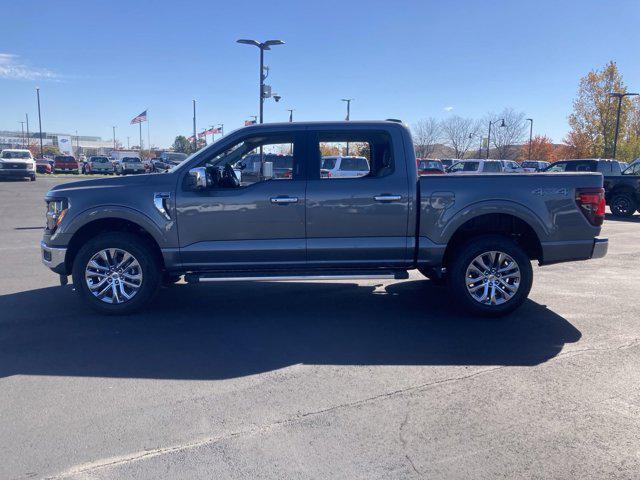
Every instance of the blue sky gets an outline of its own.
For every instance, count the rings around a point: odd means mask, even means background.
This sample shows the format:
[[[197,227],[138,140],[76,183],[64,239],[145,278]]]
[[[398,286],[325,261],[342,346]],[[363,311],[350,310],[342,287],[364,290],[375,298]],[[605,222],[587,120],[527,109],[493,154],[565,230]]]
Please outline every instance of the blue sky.
[[[117,137],[126,144],[126,135],[137,139],[137,128],[128,121],[147,107],[149,111],[152,145],[168,146],[176,135],[191,132],[192,98],[198,101],[198,129],[224,122],[226,131],[239,127],[246,118],[257,113],[258,48],[235,44],[236,38],[281,39],[287,43],[268,52],[266,63],[272,68],[268,82],[284,99],[266,102],[265,121],[287,121],[287,108],[294,108],[295,120],[343,119],[345,106],[339,99],[353,96],[352,119],[399,118],[410,124],[421,118],[454,115],[482,118],[487,112],[512,107],[535,119],[535,131],[560,141],[568,129],[566,120],[581,76],[611,60],[616,60],[630,89],[640,90],[640,1],[625,1],[377,1],[238,1],[234,2],[172,1],[23,1],[4,4],[0,49],[0,129],[18,129],[26,112],[34,129],[36,116],[35,86],[41,86],[44,130],[111,137],[111,125],[117,125]]]

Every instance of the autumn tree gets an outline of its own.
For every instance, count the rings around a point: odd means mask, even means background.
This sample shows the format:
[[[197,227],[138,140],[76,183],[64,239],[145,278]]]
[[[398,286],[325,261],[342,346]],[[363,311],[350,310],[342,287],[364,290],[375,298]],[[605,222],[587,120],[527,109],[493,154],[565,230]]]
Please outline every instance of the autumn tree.
[[[413,125],[412,131],[416,155],[419,158],[425,158],[430,156],[435,150],[437,141],[438,142],[442,134],[439,122],[435,118],[432,117],[420,120]]]
[[[609,96],[609,92],[627,92],[622,77],[615,62],[611,60],[602,70],[593,70],[580,80],[577,96],[573,103],[573,111],[568,118],[571,129],[571,140],[580,140],[582,146],[590,144],[592,156],[607,157],[612,156],[615,126],[616,122],[617,100]],[[631,106],[631,100],[626,96],[622,102],[620,120],[620,137],[624,137],[628,117]]]
[[[442,121],[440,125],[442,136],[446,144],[451,147],[454,151],[455,158],[462,159],[475,141],[480,129],[480,124],[475,120],[454,115]]]
[[[530,145],[529,142],[523,144],[518,160],[537,160],[550,162],[555,160],[555,148],[550,138],[543,135],[536,135],[532,140]]]

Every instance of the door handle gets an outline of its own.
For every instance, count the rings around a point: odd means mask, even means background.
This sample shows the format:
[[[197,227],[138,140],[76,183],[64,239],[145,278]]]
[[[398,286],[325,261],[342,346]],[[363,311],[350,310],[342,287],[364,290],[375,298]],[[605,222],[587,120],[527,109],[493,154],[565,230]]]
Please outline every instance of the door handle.
[[[387,194],[383,195],[380,195],[374,196],[374,200],[380,202],[387,202],[398,201],[402,199],[402,195],[394,195]]]
[[[272,204],[282,204],[297,203],[299,198],[295,197],[271,197],[270,200]]]

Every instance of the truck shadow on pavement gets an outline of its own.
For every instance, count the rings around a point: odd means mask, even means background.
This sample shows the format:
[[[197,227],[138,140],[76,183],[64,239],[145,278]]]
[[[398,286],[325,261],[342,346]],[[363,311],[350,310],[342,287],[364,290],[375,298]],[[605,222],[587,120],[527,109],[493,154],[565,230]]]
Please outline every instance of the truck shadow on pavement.
[[[605,215],[605,220],[608,221],[630,222],[633,223],[640,223],[640,215],[634,215],[629,217],[615,216],[613,214],[607,213]]]
[[[435,286],[425,279],[378,286],[346,283],[231,283],[212,286],[178,285],[162,290],[147,311],[127,317],[110,317],[97,315],[80,303],[70,287],[52,287],[0,296],[0,378],[18,374],[163,379],[225,379],[265,372],[297,364],[352,365],[537,365],[557,355],[565,344],[578,341],[582,334],[569,322],[541,305],[529,300],[516,312],[502,319],[475,319],[451,305],[446,290]]]

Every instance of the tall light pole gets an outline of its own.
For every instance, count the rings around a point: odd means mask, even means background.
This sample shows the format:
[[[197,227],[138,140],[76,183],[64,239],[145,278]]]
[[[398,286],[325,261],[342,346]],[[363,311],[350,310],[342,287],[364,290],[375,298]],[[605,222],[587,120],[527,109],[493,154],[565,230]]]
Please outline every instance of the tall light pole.
[[[491,132],[491,127],[497,123],[500,122],[499,128],[500,127],[502,128],[506,126],[505,124],[505,120],[503,119],[499,119],[501,120],[491,121],[489,123],[488,137],[487,144],[487,150],[486,159],[489,159],[490,144]]]
[[[30,146],[30,142],[29,123],[29,118],[27,113],[25,113],[26,123],[27,144],[27,148],[31,147]]]
[[[76,129],[75,133],[76,139],[76,154],[79,158],[80,153],[79,148],[79,141],[78,132]]]
[[[289,121],[290,123],[293,122],[293,113],[294,109],[287,109],[287,110],[289,113]]]
[[[112,127],[113,133],[113,149],[115,152],[116,148],[116,127],[114,126]]]
[[[350,104],[352,100],[354,100],[353,98],[349,98],[347,99],[340,99],[344,102],[346,102],[347,107],[347,111],[345,120],[348,121],[350,121]]]
[[[260,52],[259,88],[259,123],[263,124],[263,109],[264,99],[270,97],[270,92],[266,92],[265,89],[264,80],[268,77],[265,73],[264,60],[264,50],[270,50],[272,46],[285,44],[283,40],[268,40],[264,42],[259,42],[252,39],[238,39],[237,43],[253,45],[259,48]]]
[[[194,153],[197,149],[197,142],[196,121],[196,101],[195,99],[191,102],[193,102],[193,145]]]
[[[24,122],[22,121],[18,122],[21,123],[21,127],[22,135],[21,133],[22,139],[22,145],[24,148],[25,144],[25,137],[24,126]]]
[[[613,153],[612,158],[615,159],[617,150],[617,142],[619,130],[619,124],[620,120],[621,108],[622,101],[625,96],[636,96],[640,94],[636,93],[628,93],[613,92],[609,93],[609,97],[614,97],[618,99],[617,113],[616,120],[616,125],[614,137],[614,142]]]
[[[224,136],[224,125],[225,124],[221,123],[217,126],[220,128],[221,137]]]
[[[40,148],[40,158],[43,158],[43,144],[42,129],[41,118],[40,97],[40,91],[39,87],[36,87],[37,99],[38,112],[39,126]]]
[[[529,139],[528,156],[528,160],[531,160],[532,140],[533,119],[531,118],[524,119],[530,122],[530,134]]]
[[[347,108],[346,116],[345,119],[346,121],[350,121],[350,104],[352,100],[355,100],[352,98],[348,98],[346,99],[341,99],[341,101],[346,102]],[[349,142],[347,142],[346,145],[346,155],[349,156]]]

